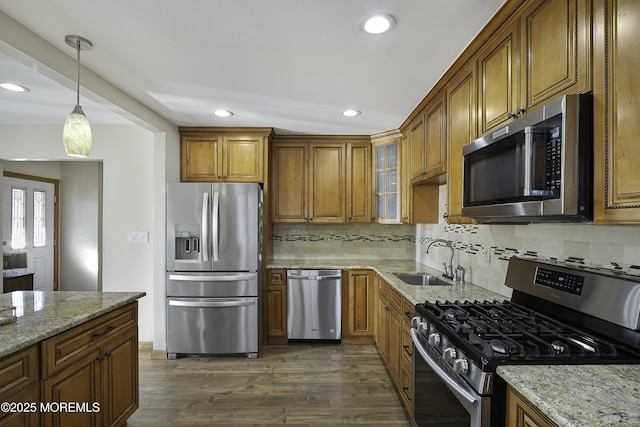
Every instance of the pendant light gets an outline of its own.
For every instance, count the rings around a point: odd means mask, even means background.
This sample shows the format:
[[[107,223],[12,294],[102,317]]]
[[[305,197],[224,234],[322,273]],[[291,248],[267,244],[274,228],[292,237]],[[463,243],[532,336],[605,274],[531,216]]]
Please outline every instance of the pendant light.
[[[77,100],[75,108],[68,116],[65,123],[63,133],[63,142],[65,149],[67,155],[73,157],[88,157],[92,143],[92,138],[90,124],[79,103],[80,93],[80,50],[90,50],[93,44],[88,40],[82,37],[75,35],[66,35],[65,40],[66,44],[77,50]]]

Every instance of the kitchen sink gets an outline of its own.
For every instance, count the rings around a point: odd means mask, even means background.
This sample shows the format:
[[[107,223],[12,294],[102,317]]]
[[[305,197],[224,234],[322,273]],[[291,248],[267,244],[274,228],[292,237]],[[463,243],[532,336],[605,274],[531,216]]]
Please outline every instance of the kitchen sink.
[[[394,277],[395,276],[407,284],[411,285],[420,286],[451,286],[451,284],[435,276],[430,275],[426,274],[417,274],[397,273],[393,273]]]

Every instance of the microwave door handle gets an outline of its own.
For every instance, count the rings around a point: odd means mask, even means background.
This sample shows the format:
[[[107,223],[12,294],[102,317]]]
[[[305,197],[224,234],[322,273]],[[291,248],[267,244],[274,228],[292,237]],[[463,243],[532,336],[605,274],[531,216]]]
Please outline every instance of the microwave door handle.
[[[212,223],[213,257],[213,261],[219,261],[219,199],[219,192],[213,192],[213,219]]]
[[[524,187],[523,196],[527,197],[531,195],[532,190],[533,172],[533,135],[531,126],[530,127],[525,128],[525,142],[524,165]]]
[[[202,253],[202,258],[204,262],[209,261],[209,192],[204,192],[203,196],[201,226],[202,243],[201,247]]]
[[[462,400],[465,405],[470,405],[473,407],[478,407],[479,403],[479,399],[455,381],[451,379],[447,373],[434,361],[432,360],[423,347],[417,336],[417,332],[412,327],[411,332],[412,340],[414,344],[414,349],[418,351],[420,355],[436,374],[458,398]]]

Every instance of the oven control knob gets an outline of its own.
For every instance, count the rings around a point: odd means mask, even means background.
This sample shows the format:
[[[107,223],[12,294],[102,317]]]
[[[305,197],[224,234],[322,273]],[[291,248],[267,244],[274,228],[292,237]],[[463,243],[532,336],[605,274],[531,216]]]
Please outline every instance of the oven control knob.
[[[456,348],[452,347],[447,347],[444,351],[444,357],[447,362],[452,363],[454,362],[457,356],[457,352]]]
[[[428,344],[434,347],[438,347],[439,346],[441,341],[441,337],[439,333],[435,332],[436,333],[431,333],[428,337]]]
[[[453,368],[456,373],[463,375],[467,374],[469,371],[469,364],[467,359],[461,358],[460,359],[456,359],[453,363]]]
[[[418,329],[418,327],[422,322],[422,321],[421,317],[417,316],[416,316],[412,318],[412,328],[414,329]]]

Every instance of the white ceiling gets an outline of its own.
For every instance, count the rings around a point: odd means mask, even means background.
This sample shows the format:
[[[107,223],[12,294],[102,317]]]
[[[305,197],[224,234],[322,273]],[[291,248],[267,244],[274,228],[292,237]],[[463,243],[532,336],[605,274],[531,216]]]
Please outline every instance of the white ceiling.
[[[274,127],[277,133],[350,134],[372,134],[398,127],[505,0],[108,0],[0,0],[0,10],[75,59],[76,51],[65,44],[64,37],[68,34],[82,35],[93,43],[93,50],[81,52],[81,64],[178,126],[255,126]],[[0,90],[0,124],[62,124],[75,103],[75,93],[7,54],[0,53],[0,80],[23,84],[31,89],[25,95]],[[82,97],[81,104],[91,123],[130,123],[109,107]],[[359,30],[362,19],[377,13],[391,14],[397,22],[393,31],[385,35],[367,35]],[[227,108],[235,113],[228,119],[215,118],[210,112],[216,108]],[[361,110],[362,114],[352,119],[340,115],[346,107]]]

